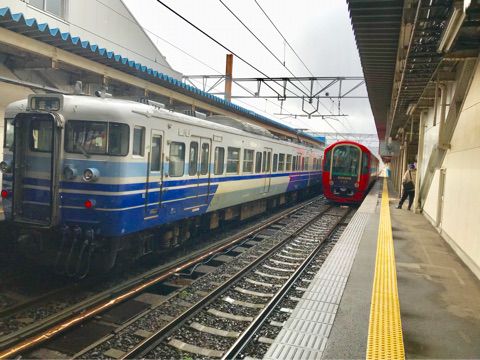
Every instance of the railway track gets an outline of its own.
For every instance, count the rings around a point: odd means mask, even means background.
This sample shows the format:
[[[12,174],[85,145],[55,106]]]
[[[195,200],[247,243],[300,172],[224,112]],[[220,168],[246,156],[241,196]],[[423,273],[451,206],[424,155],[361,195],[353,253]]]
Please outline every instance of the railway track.
[[[304,272],[323,248],[325,243],[349,213],[349,209],[329,208],[305,223],[272,248],[218,287],[203,299],[122,356],[129,359],[138,358],[180,358],[189,357],[222,358],[226,359],[237,358],[251,341],[269,316],[281,303],[288,306],[280,308],[285,312],[291,312],[294,300],[285,298],[288,291]],[[274,339],[264,337],[260,340],[267,343]],[[277,322],[277,327],[282,324]]]
[[[193,269],[194,274],[199,274],[203,266],[191,267],[211,258],[222,251],[230,251],[229,258],[235,247],[242,251],[262,242],[265,237],[257,235],[262,231],[271,232],[273,227],[278,232],[288,226],[288,220],[282,225],[282,220],[289,218],[302,209],[311,207],[324,201],[317,198],[283,211],[267,220],[255,225],[254,229],[248,228],[235,235],[228,238],[205,249],[197,251],[190,256],[156,268],[135,278],[100,293],[87,298],[54,314],[18,330],[0,337],[0,357],[10,357],[20,353],[24,354],[32,348],[37,348],[42,343],[55,337],[77,326],[81,326],[89,319],[95,316],[99,317],[110,310],[115,313],[117,307],[121,307],[123,303],[145,292],[145,289],[157,286],[156,294],[164,300],[166,295],[172,293],[177,293],[180,288],[192,281],[179,276],[179,272],[188,268]],[[149,309],[155,306],[147,302]],[[219,262],[218,257],[210,263]],[[82,355],[80,350],[77,355]]]

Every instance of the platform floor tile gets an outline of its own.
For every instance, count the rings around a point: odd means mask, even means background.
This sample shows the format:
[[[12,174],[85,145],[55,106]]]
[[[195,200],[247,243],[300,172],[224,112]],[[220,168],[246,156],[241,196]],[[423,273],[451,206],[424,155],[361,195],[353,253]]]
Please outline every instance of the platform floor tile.
[[[264,359],[320,359],[327,344],[328,339],[350,272],[358,247],[361,238],[368,220],[374,214],[378,201],[378,194],[380,185],[377,183],[355,214],[344,232],[318,272],[310,283],[291,315],[267,352]]]

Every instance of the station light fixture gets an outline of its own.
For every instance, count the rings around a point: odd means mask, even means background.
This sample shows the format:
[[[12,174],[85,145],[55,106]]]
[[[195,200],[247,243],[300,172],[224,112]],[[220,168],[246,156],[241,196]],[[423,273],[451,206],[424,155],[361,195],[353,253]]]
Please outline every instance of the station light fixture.
[[[457,36],[463,22],[466,16],[466,10],[470,4],[469,5],[469,1],[465,1],[467,6],[455,6],[446,26],[442,34],[437,51],[439,53],[446,53],[450,50],[453,43]]]

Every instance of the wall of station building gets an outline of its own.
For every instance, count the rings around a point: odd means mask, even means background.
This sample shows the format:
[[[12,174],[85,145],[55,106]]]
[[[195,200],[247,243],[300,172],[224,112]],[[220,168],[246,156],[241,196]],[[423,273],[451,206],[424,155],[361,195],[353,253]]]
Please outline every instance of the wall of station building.
[[[63,6],[63,10],[58,14],[47,11],[48,9],[43,1],[22,0],[2,0],[0,7],[9,7],[12,13],[22,13],[27,19],[34,18],[40,23],[47,23],[50,28],[58,28],[63,32],[68,32],[74,36],[80,37],[82,41],[88,40],[90,43],[114,52],[172,77],[180,79],[182,75],[173,69],[157,48],[147,32],[141,27],[121,0],[56,0],[54,4]],[[39,6],[45,6],[42,12]]]
[[[480,278],[480,177],[480,66],[477,61],[477,66],[451,141],[451,147],[448,151],[440,169],[436,169],[432,183],[423,204],[423,213],[432,223],[472,271]],[[428,160],[433,149],[438,144],[439,130],[439,123],[434,124],[435,114],[435,109],[431,108],[426,115],[423,155],[424,161],[418,170],[422,180],[427,169]],[[446,113],[455,88],[456,82],[447,83],[447,102]],[[437,107],[437,118],[440,111]]]

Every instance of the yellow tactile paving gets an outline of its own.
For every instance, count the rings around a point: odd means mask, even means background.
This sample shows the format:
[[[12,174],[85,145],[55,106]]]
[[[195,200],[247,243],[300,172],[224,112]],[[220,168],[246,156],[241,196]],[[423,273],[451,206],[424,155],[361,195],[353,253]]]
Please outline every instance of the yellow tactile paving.
[[[373,285],[369,326],[368,343],[366,357],[368,359],[405,359],[399,299],[398,294],[395,260],[389,205],[389,199],[387,183],[387,179],[384,178],[377,246],[374,281]]]

